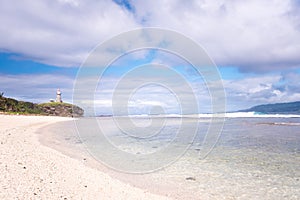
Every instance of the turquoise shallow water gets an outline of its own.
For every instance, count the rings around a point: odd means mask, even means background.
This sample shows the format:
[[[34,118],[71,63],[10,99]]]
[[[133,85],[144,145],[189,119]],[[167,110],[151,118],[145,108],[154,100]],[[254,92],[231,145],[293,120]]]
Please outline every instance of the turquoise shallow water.
[[[300,118],[229,118],[225,120],[224,126],[216,145],[204,159],[201,155],[203,148],[203,143],[210,125],[210,118],[190,118],[186,119],[180,118],[157,118],[150,120],[146,118],[134,118],[132,127],[127,120],[121,119],[117,128],[115,119],[109,118],[87,118],[77,123],[77,129],[73,121],[54,125],[46,129],[56,138],[57,146],[68,146],[70,151],[74,150],[87,151],[101,163],[116,171],[130,172],[123,181],[131,178],[136,180],[128,183],[161,194],[170,195],[174,198],[196,199],[207,198],[218,198],[222,197],[248,199],[300,199]],[[148,180],[146,184],[141,184],[140,180]],[[129,174],[139,172],[139,175]]]

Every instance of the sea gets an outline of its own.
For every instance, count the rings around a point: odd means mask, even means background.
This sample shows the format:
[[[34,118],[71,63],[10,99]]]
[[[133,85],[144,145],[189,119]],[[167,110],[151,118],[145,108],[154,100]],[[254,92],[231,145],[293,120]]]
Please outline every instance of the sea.
[[[153,116],[147,115],[87,117],[50,125],[40,130],[40,139],[42,143],[67,155],[80,160],[89,166],[104,172],[115,178],[139,188],[175,199],[300,199],[300,115],[271,115],[250,112],[248,113],[229,113],[222,115],[205,114],[185,115],[157,115]]]

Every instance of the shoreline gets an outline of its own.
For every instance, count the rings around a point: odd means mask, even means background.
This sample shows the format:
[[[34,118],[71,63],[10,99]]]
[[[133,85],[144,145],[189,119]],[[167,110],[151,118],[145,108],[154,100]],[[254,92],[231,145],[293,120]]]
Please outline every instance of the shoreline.
[[[1,183],[0,196],[1,199],[11,199],[15,198],[28,199],[167,199],[166,197],[156,195],[125,183],[113,177],[102,171],[93,168],[85,164],[85,162],[67,155],[54,149],[44,145],[40,139],[43,134],[39,132],[42,127],[55,123],[74,120],[70,118],[42,116],[5,115],[0,115],[0,141],[1,139],[0,176]]]
[[[169,186],[168,184],[158,182],[152,179],[151,174],[136,174],[121,172],[111,168],[95,158],[88,151],[85,146],[79,138],[75,130],[70,131],[72,134],[63,135],[56,133],[51,126],[44,126],[38,131],[41,132],[47,137],[42,138],[39,134],[39,140],[41,144],[53,149],[67,156],[82,162],[88,167],[92,168],[109,175],[109,176],[133,187],[138,188],[156,195],[167,197],[173,199],[191,199],[191,197],[186,197],[186,194],[174,192],[174,185]],[[70,129],[74,128],[73,125],[74,122],[70,122],[71,124],[67,125],[64,121],[63,126],[59,126],[69,130],[64,132],[69,132]],[[55,130],[63,131],[57,128],[58,123],[54,123],[56,124],[52,124]]]

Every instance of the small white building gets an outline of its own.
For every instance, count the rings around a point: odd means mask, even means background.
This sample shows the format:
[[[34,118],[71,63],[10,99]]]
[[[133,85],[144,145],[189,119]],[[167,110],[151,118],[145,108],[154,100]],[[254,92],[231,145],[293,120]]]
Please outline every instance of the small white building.
[[[56,96],[56,102],[61,103],[63,102],[61,96],[62,93],[61,93],[60,89],[57,89]]]

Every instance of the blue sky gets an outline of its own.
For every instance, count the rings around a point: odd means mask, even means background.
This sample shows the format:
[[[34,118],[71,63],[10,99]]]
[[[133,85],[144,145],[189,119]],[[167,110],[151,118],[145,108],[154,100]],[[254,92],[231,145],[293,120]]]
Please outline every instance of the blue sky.
[[[78,68],[79,67],[74,67],[62,68],[62,67],[45,64],[39,63],[29,59],[22,58],[22,56],[11,53],[1,53],[0,55],[1,71],[2,74],[20,75],[21,74],[55,74],[57,73],[65,75],[74,76],[76,75]]]
[[[101,1],[87,0],[44,0],[34,3],[4,0],[0,2],[0,91],[4,92],[6,96],[36,102],[44,102],[54,98],[56,89],[61,87],[64,101],[72,102],[73,85],[78,69],[96,46],[120,33],[143,27],[153,27],[164,28],[178,32],[192,39],[204,48],[209,56],[218,66],[226,94],[227,102],[227,110],[237,110],[264,103],[272,103],[294,101],[300,100],[300,22],[300,7],[296,0],[289,0],[280,2],[263,0],[237,2],[232,0],[226,1],[173,1],[169,0],[155,1],[118,0],[114,1],[105,0]],[[126,55],[110,68],[103,79],[102,90],[96,94],[97,109],[101,112],[107,113],[111,112],[111,103],[114,86],[123,75],[135,66],[152,62],[159,62],[163,61],[183,75],[195,90],[200,103],[203,99],[208,100],[204,90],[198,89],[202,82],[190,69],[186,70],[181,62],[168,62],[176,59],[149,51],[145,57],[141,51],[131,55]],[[177,112],[178,103],[165,97],[168,92],[159,91],[158,88],[152,87],[153,91],[144,88],[140,94],[136,94],[130,102],[130,110],[140,109],[147,105],[148,110],[160,103],[166,106],[167,113]],[[148,75],[157,76],[150,71],[146,71],[141,77]],[[146,90],[151,95],[147,98]],[[202,110],[207,113],[207,108]]]

